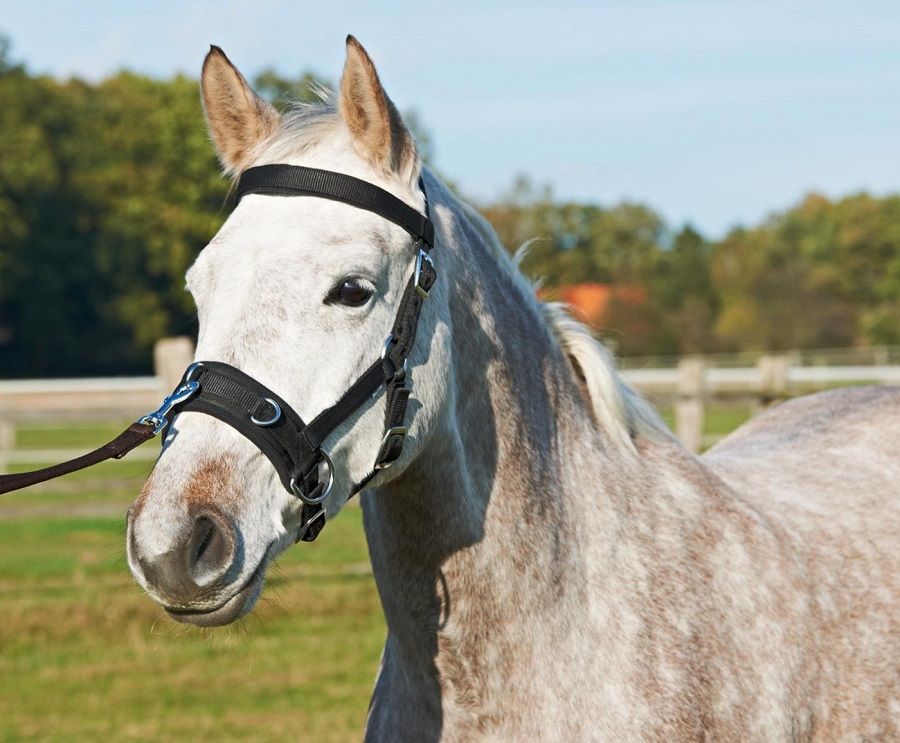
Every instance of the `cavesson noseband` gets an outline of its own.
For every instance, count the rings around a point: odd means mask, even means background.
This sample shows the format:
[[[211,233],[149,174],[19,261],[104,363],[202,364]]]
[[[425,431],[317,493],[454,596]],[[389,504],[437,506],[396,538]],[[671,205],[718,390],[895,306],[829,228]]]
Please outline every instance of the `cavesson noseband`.
[[[391,466],[401,454],[407,430],[404,424],[409,391],[406,382],[407,358],[414,344],[421,307],[437,277],[430,253],[434,245],[434,227],[429,217],[427,196],[423,180],[418,181],[426,200],[424,215],[382,188],[346,174],[277,163],[250,168],[241,175],[237,188],[237,201],[249,194],[277,196],[308,196],[335,200],[375,213],[405,229],[415,241],[416,255],[413,273],[408,280],[391,329],[379,356],[333,405],[322,411],[308,424],[276,393],[231,365],[214,361],[198,361],[189,366],[176,389],[165,399],[159,409],[141,418],[111,442],[81,457],[40,470],[0,477],[0,494],[52,479],[110,458],[120,458],[140,444],[160,433],[166,434],[177,415],[183,412],[200,412],[226,422],[258,447],[274,466],[284,487],[303,502],[298,540],[313,541],[324,526],[326,514],[323,503],[333,487],[334,475],[332,462],[322,445],[328,436],[384,386],[386,394],[384,432],[371,472],[351,489],[352,497],[380,470]]]

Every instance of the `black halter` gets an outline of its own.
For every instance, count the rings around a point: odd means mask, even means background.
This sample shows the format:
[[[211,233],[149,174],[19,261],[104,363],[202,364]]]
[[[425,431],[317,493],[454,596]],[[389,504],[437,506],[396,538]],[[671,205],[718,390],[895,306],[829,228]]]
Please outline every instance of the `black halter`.
[[[237,201],[247,194],[282,196],[309,196],[332,199],[378,214],[406,230],[416,242],[415,268],[409,279],[380,357],[349,387],[335,404],[323,410],[308,425],[280,396],[240,370],[223,362],[201,361],[189,366],[177,388],[166,398],[159,409],[147,415],[105,447],[70,462],[34,472],[0,477],[0,494],[76,470],[111,457],[121,457],[134,446],[159,433],[166,433],[177,415],[183,412],[205,413],[227,423],[255,444],[274,466],[284,487],[304,503],[298,540],[313,541],[324,526],[326,513],[322,503],[333,488],[333,464],[321,445],[334,430],[384,386],[386,391],[384,433],[371,472],[351,490],[353,496],[381,469],[387,468],[400,457],[407,432],[404,423],[409,391],[406,385],[406,360],[414,344],[420,311],[437,276],[429,254],[434,244],[434,227],[429,217],[425,183],[419,180],[426,203],[424,215],[380,187],[344,174],[304,167],[279,164],[250,168],[242,174],[237,187]]]

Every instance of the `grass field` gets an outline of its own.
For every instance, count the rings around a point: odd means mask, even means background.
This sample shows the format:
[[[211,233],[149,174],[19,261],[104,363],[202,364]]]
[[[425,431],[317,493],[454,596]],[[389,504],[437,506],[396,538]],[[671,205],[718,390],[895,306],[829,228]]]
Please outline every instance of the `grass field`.
[[[0,521],[0,738],[7,740],[166,740],[207,736],[213,739],[342,741],[359,739],[384,634],[377,596],[370,575],[358,508],[351,508],[324,533],[320,544],[299,546],[282,557],[270,579],[264,599],[253,614],[235,626],[219,630],[187,628],[160,617],[161,611],[138,589],[128,573],[123,552],[122,518],[24,519]]]
[[[207,631],[173,623],[137,588],[128,571],[124,554],[124,514],[151,465],[126,459],[0,500],[0,739],[68,741],[125,740],[166,740],[204,736],[217,740],[359,741],[385,631],[369,566],[359,508],[348,507],[313,545],[299,544],[286,553],[271,572],[263,598],[251,616],[230,627]],[[17,433],[18,445],[25,448],[92,447],[121,430],[114,426],[83,425],[78,427],[22,427]],[[707,434],[721,436],[747,417],[748,410],[710,410]]]

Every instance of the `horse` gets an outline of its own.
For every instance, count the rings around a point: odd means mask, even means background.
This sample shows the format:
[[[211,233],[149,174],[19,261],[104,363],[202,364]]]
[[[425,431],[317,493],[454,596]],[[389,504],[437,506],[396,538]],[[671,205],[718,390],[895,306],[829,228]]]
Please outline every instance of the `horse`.
[[[388,632],[366,722],[366,741],[695,741],[881,741],[900,738],[900,389],[883,387],[828,391],[781,404],[751,421],[700,457],[685,450],[647,403],[625,384],[607,350],[561,306],[542,302],[485,220],[420,162],[415,143],[361,44],[349,36],[339,91],[281,114],[259,96],[221,50],[212,46],[204,62],[200,90],[208,127],[225,174],[235,177],[252,165],[283,163],[328,169],[377,184],[417,210],[431,209],[439,277],[425,301],[407,371],[411,392],[405,448],[393,467],[375,471],[361,496],[365,533]],[[378,215],[333,200],[246,195],[186,274],[199,314],[198,357],[232,364],[278,392],[305,419],[332,404],[378,353],[415,258],[406,232]],[[138,583],[178,621],[204,626],[228,624],[253,609],[272,559],[296,540],[302,504],[282,487],[271,463],[246,438],[217,419],[189,411],[178,416],[155,467],[127,516],[128,563]],[[330,520],[369,475],[382,433],[385,396],[373,395],[327,439],[335,483],[324,504]]]

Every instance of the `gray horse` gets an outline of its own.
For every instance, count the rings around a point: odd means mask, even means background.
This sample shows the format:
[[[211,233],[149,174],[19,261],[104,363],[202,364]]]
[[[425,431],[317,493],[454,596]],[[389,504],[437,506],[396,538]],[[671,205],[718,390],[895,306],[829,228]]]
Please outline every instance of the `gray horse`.
[[[557,306],[542,305],[483,220],[427,170],[423,172],[437,233],[438,282],[426,302],[410,367],[409,439],[401,460],[375,478],[362,498],[366,535],[389,630],[365,732],[372,741],[687,741],[897,740],[900,733],[900,390],[888,388],[833,391],[784,404],[757,418],[700,458],[688,453],[620,378],[605,350]],[[380,350],[414,260],[407,234],[384,218],[334,201],[254,195],[245,197],[187,275],[201,317],[198,358],[227,361],[279,392],[307,420],[332,403]],[[225,625],[253,608],[272,558],[295,541],[300,505],[280,484],[274,469],[249,441],[213,418],[186,412],[129,516],[128,556],[136,580],[180,621]],[[283,162],[346,172],[381,186],[421,211],[424,207],[416,147],[362,47],[350,37],[339,94],[282,116],[257,96],[220,50],[213,48],[204,64],[202,90],[209,127],[225,169],[234,176],[250,165]],[[325,505],[331,518],[371,467],[382,434],[384,401],[376,396],[327,441],[338,483]]]

